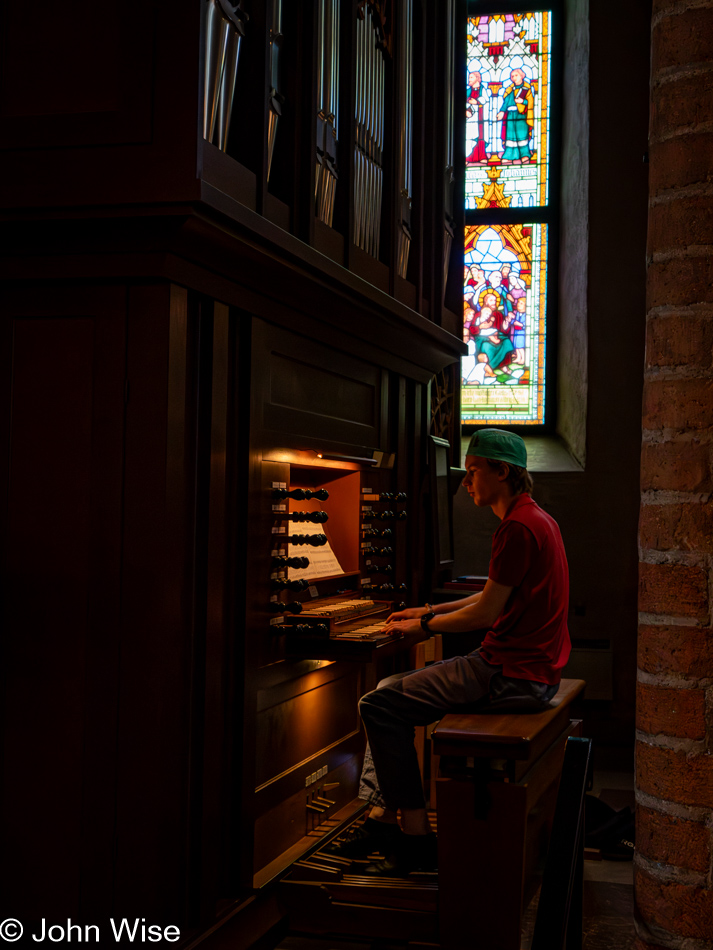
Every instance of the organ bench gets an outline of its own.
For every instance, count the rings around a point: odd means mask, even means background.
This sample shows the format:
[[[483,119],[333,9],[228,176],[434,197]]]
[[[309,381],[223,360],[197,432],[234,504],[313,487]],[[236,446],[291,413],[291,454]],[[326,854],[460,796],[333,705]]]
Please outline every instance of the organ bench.
[[[548,710],[534,713],[454,713],[444,716],[432,732],[433,752],[441,757],[437,791],[439,859],[439,921],[440,945],[443,950],[461,950],[466,946],[495,950],[519,950],[523,913],[534,890],[533,883],[546,855],[566,741],[576,727],[570,720],[570,706],[586,686],[583,680],[564,679]]]

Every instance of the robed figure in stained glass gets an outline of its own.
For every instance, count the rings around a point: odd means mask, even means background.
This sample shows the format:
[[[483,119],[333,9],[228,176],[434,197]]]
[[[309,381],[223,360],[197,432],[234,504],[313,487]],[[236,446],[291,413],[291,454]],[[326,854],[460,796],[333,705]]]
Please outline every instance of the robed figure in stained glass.
[[[531,86],[521,68],[511,70],[511,83],[505,89],[502,110],[497,115],[497,120],[502,120],[501,133],[504,149],[501,159],[503,163],[525,164],[529,162],[531,157],[529,142],[532,135],[534,123],[534,98]]]
[[[474,163],[487,162],[486,147],[487,143],[484,138],[485,132],[484,109],[485,103],[484,86],[480,72],[474,71],[469,74],[468,80],[466,110],[466,132],[468,143],[471,147],[466,159],[466,163]]]
[[[471,335],[475,337],[475,350],[478,357],[486,357],[481,362],[486,362],[492,370],[497,369],[515,348],[508,336],[500,332],[498,322],[502,328],[502,314],[494,312],[490,306],[484,306],[471,325]]]

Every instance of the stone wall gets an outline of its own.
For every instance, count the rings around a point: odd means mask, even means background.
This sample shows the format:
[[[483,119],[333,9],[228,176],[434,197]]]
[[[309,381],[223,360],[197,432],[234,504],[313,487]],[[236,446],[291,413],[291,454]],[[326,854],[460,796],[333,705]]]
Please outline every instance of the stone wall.
[[[578,463],[584,466],[586,454],[586,425],[588,374],[588,323],[587,319],[589,219],[590,84],[590,21],[589,0],[567,0],[563,82],[566,93],[563,99],[562,134],[562,164],[558,330],[559,340],[557,367],[557,431]]]
[[[635,875],[638,948],[713,949],[713,878],[712,874],[713,738],[713,634],[711,612],[713,536],[712,473],[713,451],[713,280],[713,0],[655,0],[652,21],[652,50],[646,352],[641,473],[639,616],[637,707],[637,849]]]

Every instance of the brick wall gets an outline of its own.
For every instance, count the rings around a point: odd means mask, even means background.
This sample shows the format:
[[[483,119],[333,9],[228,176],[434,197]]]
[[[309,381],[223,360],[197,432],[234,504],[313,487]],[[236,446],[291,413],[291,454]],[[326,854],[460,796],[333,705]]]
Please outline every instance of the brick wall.
[[[713,16],[713,0],[653,0],[646,358],[643,406],[642,497],[639,533],[640,555],[637,711],[637,854],[634,860],[638,950],[673,948],[713,949],[713,631],[711,624],[713,577]]]

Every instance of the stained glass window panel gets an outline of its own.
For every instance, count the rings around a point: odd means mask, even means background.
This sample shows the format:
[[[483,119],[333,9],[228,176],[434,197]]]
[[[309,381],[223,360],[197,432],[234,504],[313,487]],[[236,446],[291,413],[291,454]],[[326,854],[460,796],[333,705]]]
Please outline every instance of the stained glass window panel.
[[[469,17],[467,22],[466,129],[466,209],[537,207],[547,205],[550,125],[551,12],[528,12]]]
[[[469,349],[461,364],[462,383],[461,406],[463,424],[544,424],[544,406],[546,310],[547,224],[480,225],[466,227],[464,293],[464,339]]]

